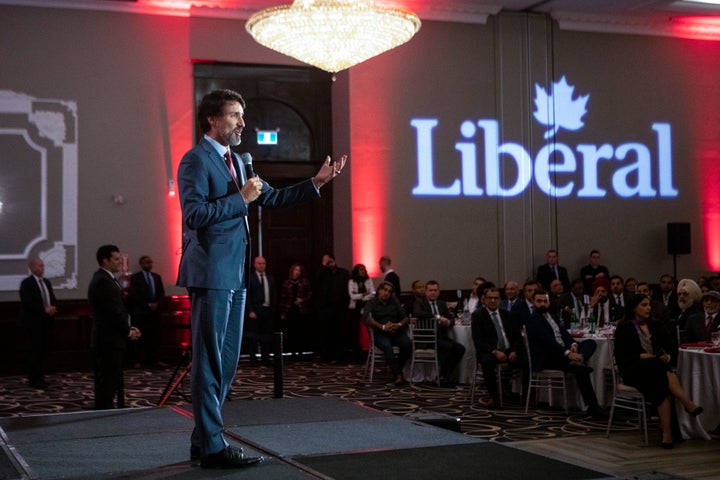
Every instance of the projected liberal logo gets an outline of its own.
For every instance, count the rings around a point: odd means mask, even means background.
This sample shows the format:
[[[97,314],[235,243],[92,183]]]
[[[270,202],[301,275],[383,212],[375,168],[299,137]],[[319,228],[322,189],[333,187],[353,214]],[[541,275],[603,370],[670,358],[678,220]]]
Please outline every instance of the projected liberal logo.
[[[466,120],[459,126],[460,134],[465,141],[455,142],[455,150],[459,152],[461,177],[457,178],[448,185],[437,185],[434,178],[435,164],[433,153],[433,131],[439,124],[438,118],[414,118],[410,123],[416,132],[418,182],[411,192],[417,196],[487,196],[510,197],[522,194],[533,180],[542,193],[555,197],[597,198],[612,195],[620,197],[677,197],[679,191],[673,186],[671,140],[671,127],[669,123],[656,122],[649,125],[656,139],[654,159],[649,146],[636,141],[613,145],[606,143],[594,144],[581,136],[591,94],[575,95],[575,86],[569,84],[564,76],[547,90],[535,84],[534,119],[547,129],[542,137],[549,142],[533,155],[521,144],[511,142],[499,143],[499,122],[494,119]],[[563,136],[578,138],[578,144],[572,145],[556,141],[556,137],[563,129],[573,133]],[[599,173],[602,162],[609,162],[613,173],[602,178]],[[478,153],[478,144],[484,145],[483,152]],[[514,175],[507,175],[507,171],[516,171]]]

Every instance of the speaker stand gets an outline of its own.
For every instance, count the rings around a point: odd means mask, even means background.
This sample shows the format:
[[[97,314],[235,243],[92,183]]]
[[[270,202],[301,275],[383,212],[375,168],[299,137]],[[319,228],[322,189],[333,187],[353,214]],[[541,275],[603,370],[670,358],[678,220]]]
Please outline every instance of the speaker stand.
[[[190,371],[192,366],[192,350],[189,344],[183,348],[184,349],[172,375],[165,388],[158,404],[158,406],[163,406],[167,401]]]

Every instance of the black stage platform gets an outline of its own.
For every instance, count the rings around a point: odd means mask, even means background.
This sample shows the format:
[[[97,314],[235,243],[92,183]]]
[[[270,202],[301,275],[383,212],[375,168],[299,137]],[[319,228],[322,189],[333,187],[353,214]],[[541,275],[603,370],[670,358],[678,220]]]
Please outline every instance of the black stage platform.
[[[193,424],[190,412],[176,407],[97,411],[1,419],[0,445],[5,453],[0,460],[0,479],[164,479],[183,480],[211,478],[274,479],[456,479],[583,479],[608,478],[604,474],[464,435],[409,418],[394,416],[331,397],[235,401],[226,403],[224,413],[228,439],[243,446],[248,455],[265,455],[266,461],[262,465],[240,470],[205,470],[189,460],[189,439]]]

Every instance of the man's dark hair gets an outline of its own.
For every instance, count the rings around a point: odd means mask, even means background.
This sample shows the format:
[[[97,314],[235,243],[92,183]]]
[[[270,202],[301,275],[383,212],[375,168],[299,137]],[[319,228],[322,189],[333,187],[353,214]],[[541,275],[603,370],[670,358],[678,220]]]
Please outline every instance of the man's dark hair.
[[[228,89],[222,89],[210,92],[203,97],[198,107],[197,115],[198,125],[202,133],[207,133],[211,128],[208,117],[215,117],[224,115],[224,106],[230,102],[239,102],[244,109],[246,105],[245,101],[239,93]]]
[[[120,252],[119,248],[115,245],[110,244],[108,245],[103,245],[99,247],[96,253],[96,258],[98,265],[103,266],[103,259],[111,259],[113,252]]]

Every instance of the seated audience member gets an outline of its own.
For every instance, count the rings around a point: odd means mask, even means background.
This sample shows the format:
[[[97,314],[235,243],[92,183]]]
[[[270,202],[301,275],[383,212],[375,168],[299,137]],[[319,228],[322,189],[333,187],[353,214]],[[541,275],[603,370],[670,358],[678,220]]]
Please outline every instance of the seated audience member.
[[[440,291],[438,282],[431,280],[426,283],[426,297],[422,299],[416,299],[413,309],[413,316],[419,318],[437,318],[437,344],[441,386],[454,388],[453,373],[465,353],[465,347],[449,337],[449,333],[454,325],[454,321],[450,319],[450,313],[446,303],[438,299]]]
[[[374,296],[374,285],[372,279],[369,278],[366,268],[364,264],[357,264],[353,267],[348,284],[348,292],[350,300],[348,313],[348,340],[347,349],[349,361],[360,361],[361,357],[361,350],[360,339],[362,338],[361,329],[366,330],[361,321],[364,304]]]
[[[547,291],[551,291],[551,282],[554,280],[560,280],[563,290],[569,290],[570,284],[567,269],[558,264],[558,254],[556,249],[547,250],[546,257],[546,264],[540,265],[537,270],[536,277],[537,282]]]
[[[604,410],[600,407],[589,374],[594,370],[586,364],[597,348],[595,341],[591,340],[586,340],[577,344],[566,328],[562,326],[557,318],[553,318],[549,312],[549,299],[547,293],[542,290],[537,290],[533,295],[534,312],[528,320],[526,326],[533,368],[534,370],[555,369],[574,374],[584,402],[588,406],[587,413],[594,417],[601,417],[605,415]]]
[[[689,342],[711,341],[712,337],[712,332],[717,332],[720,327],[720,297],[720,292],[716,291],[710,291],[702,296],[703,313],[695,313],[688,317],[685,332],[684,341]]]
[[[561,301],[561,305],[563,309],[568,310],[568,308],[578,321],[582,316],[585,304],[587,303],[584,293],[584,285],[582,279],[574,279],[571,284],[571,289],[569,293],[565,295]]]
[[[522,350],[522,339],[520,330],[511,313],[506,310],[499,309],[500,297],[500,291],[496,288],[490,288],[485,291],[484,300],[484,308],[477,309],[472,316],[472,335],[477,357],[477,362],[481,365],[484,381],[490,397],[484,402],[484,406],[491,408],[497,406],[499,399],[499,392],[497,383],[496,366],[501,363],[518,364],[519,354]]]
[[[654,293],[656,300],[662,301],[664,305],[668,308],[671,318],[676,319],[680,312],[680,306],[679,308],[674,278],[669,274],[662,274],[659,280],[659,290]]]
[[[420,280],[416,280],[412,282],[411,287],[412,296],[404,307],[408,315],[411,316],[413,315],[413,311],[414,305],[416,300],[420,299],[421,300],[425,298],[425,293],[426,287],[425,282]]]
[[[624,286],[624,290],[627,295],[631,295],[636,293],[637,281],[634,277],[628,277],[625,281]]]
[[[375,297],[369,300],[364,309],[365,321],[368,326],[374,329],[374,336],[375,346],[383,351],[386,362],[394,377],[393,385],[400,386],[406,383],[402,372],[405,364],[412,354],[412,341],[407,335],[407,327],[409,323],[409,319],[404,309],[397,299],[393,294],[393,285],[389,282],[383,281],[378,285]],[[394,345],[400,349],[397,358],[393,351]]]
[[[677,301],[680,311],[676,319],[676,325],[680,328],[681,334],[686,328],[687,319],[694,314],[703,314],[703,293],[699,286],[694,280],[688,279],[682,279],[678,282],[677,291]]]
[[[650,311],[650,317],[662,325],[668,325],[673,321],[670,317],[670,309],[669,311],[663,302],[652,298],[652,290],[649,283],[645,282],[638,282],[636,290],[639,294],[650,297],[650,306],[652,307]],[[627,312],[625,316],[627,317]]]
[[[614,353],[619,372],[625,384],[635,387],[644,395],[646,400],[656,406],[662,432],[662,448],[673,448],[671,395],[677,399],[686,411],[693,416],[699,415],[704,410],[694,403],[684,391],[670,365],[670,356],[667,352],[671,345],[669,336],[665,329],[650,318],[651,308],[650,298],[644,295],[637,294],[630,298],[627,306],[629,314],[628,320],[620,324],[615,332],[614,345]]]
[[[618,322],[624,320],[625,316],[625,307],[629,294],[626,293],[625,288],[625,283],[620,275],[614,275],[610,277],[610,291],[608,296],[609,300],[610,320],[613,322]]]
[[[511,311],[514,305],[519,299],[520,290],[518,282],[510,280],[505,283],[503,290],[506,298],[501,299],[500,308],[504,310]]]
[[[534,292],[540,289],[540,285],[535,281],[526,281],[523,287],[523,296],[515,302],[511,311],[515,316],[516,320],[520,326],[524,326],[530,316],[533,312],[533,302]]]
[[[720,291],[720,276],[716,275],[715,275],[708,277],[708,282],[710,289],[716,291]]]
[[[589,263],[580,270],[580,277],[584,283],[584,293],[588,295],[592,295],[592,285],[595,280],[601,278],[609,279],[610,274],[606,266],[600,264],[601,260],[600,250],[592,249],[589,255]]]
[[[562,321],[568,324],[570,323],[570,313],[562,308],[562,300],[564,296],[564,289],[561,281],[556,279],[551,281],[549,294],[550,304],[550,312],[561,317]]]
[[[481,307],[480,300],[479,287],[483,286],[485,282],[485,279],[481,277],[476,277],[473,282],[470,293],[467,299],[465,299],[465,305],[462,306],[463,310],[472,314],[480,305]]]
[[[590,297],[589,310],[593,315],[597,323],[598,328],[603,327],[609,323],[611,319],[610,314],[609,301],[610,281],[606,278],[599,278],[592,283],[592,296]]]

